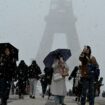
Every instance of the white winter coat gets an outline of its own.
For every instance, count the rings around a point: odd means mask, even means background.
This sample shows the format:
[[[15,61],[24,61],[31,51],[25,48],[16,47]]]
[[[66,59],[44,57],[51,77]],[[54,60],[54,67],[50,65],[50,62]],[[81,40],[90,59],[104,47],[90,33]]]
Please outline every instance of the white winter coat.
[[[54,70],[52,78],[51,89],[51,93],[54,95],[65,96],[67,93],[66,85],[64,76],[62,79],[58,80],[55,81],[54,78],[54,73],[55,73],[59,72],[59,68],[57,67],[57,63],[56,63],[54,64],[53,65],[53,70]],[[67,67],[66,63],[65,66]]]

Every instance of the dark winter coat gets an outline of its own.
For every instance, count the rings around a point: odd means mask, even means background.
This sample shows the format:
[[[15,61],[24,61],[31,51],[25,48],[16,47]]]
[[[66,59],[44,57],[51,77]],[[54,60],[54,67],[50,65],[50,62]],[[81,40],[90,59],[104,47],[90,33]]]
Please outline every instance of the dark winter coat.
[[[53,71],[53,68],[49,68],[45,67],[44,71],[47,83],[50,84],[51,84]]]
[[[10,56],[7,56],[3,55],[1,56],[0,57],[0,79],[12,80],[13,77],[15,77],[16,71],[16,62],[14,58]]]
[[[27,76],[28,72],[28,67],[25,63],[24,60],[23,62],[22,60],[17,68],[17,79],[20,81],[27,81],[28,79],[28,74]]]
[[[39,75],[41,74],[41,70],[39,66],[35,63],[33,63],[29,66],[28,71],[28,78],[34,78],[39,79]]]

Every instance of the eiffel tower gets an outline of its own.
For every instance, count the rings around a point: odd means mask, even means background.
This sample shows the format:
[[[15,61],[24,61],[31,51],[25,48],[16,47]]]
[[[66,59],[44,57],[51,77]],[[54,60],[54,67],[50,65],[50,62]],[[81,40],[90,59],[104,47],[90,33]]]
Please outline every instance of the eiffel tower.
[[[58,33],[60,36],[60,33],[66,35],[67,41],[67,45],[70,50],[71,50],[72,56],[68,62],[69,62],[69,66],[72,67],[70,66],[75,67],[73,66],[77,65],[78,59],[78,54],[80,50],[80,46],[78,36],[76,30],[75,21],[76,23],[76,18],[74,17],[72,5],[72,0],[51,0],[49,13],[48,16],[45,17],[46,25],[43,35],[39,48],[36,58],[36,59],[38,63],[41,67],[44,65],[43,62],[43,60],[47,54],[51,51],[52,45],[54,39],[54,35]]]

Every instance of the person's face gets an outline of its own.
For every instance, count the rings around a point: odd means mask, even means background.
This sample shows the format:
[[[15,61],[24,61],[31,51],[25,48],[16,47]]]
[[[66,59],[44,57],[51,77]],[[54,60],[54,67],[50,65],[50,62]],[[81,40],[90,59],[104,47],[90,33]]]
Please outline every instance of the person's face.
[[[10,51],[9,48],[7,48],[5,49],[5,53],[8,57],[10,55]]]
[[[59,66],[60,65],[64,64],[64,62],[63,58],[60,58],[58,64],[59,62]]]
[[[60,57],[60,62],[63,63],[64,63],[64,61],[62,57]]]
[[[89,54],[89,49],[85,46],[83,50],[84,53]]]

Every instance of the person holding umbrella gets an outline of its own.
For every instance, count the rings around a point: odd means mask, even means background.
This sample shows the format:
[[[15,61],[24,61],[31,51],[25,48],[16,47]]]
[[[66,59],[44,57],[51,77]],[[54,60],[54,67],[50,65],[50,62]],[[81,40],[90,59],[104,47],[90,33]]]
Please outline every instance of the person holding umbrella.
[[[54,62],[52,66],[53,68],[53,73],[51,87],[51,92],[55,97],[55,104],[58,105],[58,104],[65,105],[64,102],[64,98],[67,93],[65,81],[65,77],[68,76],[68,68],[62,57],[62,56],[57,55],[57,57],[56,57]],[[67,73],[67,74],[64,73],[64,69]]]
[[[11,51],[9,47],[6,46],[3,51],[3,52],[0,56],[0,91],[1,105],[7,105],[7,99],[9,98],[9,94],[12,80],[14,76],[16,69],[16,60],[13,56]]]
[[[69,69],[66,63],[66,62],[71,55],[70,49],[57,49],[53,51],[48,54],[45,58],[43,62],[44,62],[45,66],[53,69],[52,78],[51,85],[50,89],[51,87],[51,94],[54,95],[55,99],[55,104],[57,105],[62,104],[60,105],[65,105],[64,102],[64,98],[67,93],[66,89],[65,78],[67,75],[68,77],[68,71]]]

